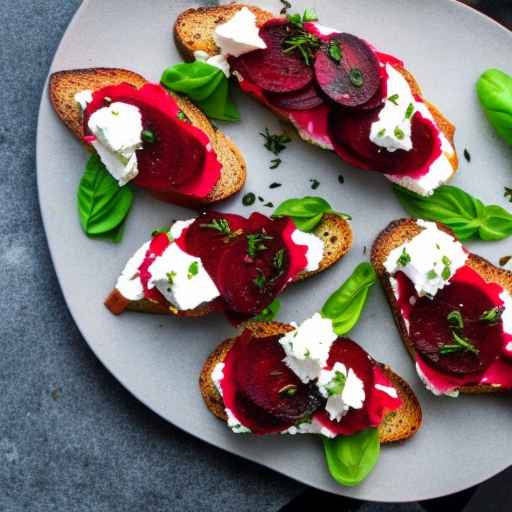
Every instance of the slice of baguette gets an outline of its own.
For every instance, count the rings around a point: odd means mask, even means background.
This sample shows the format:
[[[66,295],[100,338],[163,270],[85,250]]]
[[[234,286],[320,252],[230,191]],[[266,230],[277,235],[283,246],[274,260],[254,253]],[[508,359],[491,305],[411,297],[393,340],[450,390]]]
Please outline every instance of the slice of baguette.
[[[407,383],[387,366],[381,365],[384,372],[396,388],[402,403],[399,409],[387,415],[379,427],[379,436],[382,444],[405,440],[415,434],[420,428],[422,421],[422,411],[419,403],[414,393]],[[217,364],[224,361],[235,339],[228,339],[219,345],[210,355],[204,364],[199,379],[199,386],[204,401],[210,412],[223,421],[227,421],[223,400],[211,378],[212,371]],[[286,333],[294,328],[290,325],[274,322],[265,323],[261,322],[245,323],[245,327],[251,329],[257,337],[266,337]]]
[[[383,287],[397,327],[404,344],[413,359],[415,359],[415,352],[414,345],[408,334],[405,322],[401,313],[390,282],[390,276],[386,270],[384,264],[390,252],[404,243],[411,240],[423,230],[414,219],[408,218],[393,221],[379,234],[373,245],[371,255],[371,262],[374,267]],[[497,283],[510,293],[512,293],[512,272],[498,268],[488,261],[478,255],[470,253],[466,263],[469,267],[478,272],[485,281]],[[497,392],[501,389],[490,385],[479,385],[475,386],[464,386],[459,388],[459,392],[471,394]],[[438,223],[439,228],[456,238],[452,231],[447,227]]]
[[[173,33],[176,44],[183,57],[187,60],[194,60],[194,51],[203,50],[211,56],[218,54],[220,50],[215,43],[213,36],[216,26],[226,22],[241,8],[246,7],[256,15],[258,27],[270,19],[276,17],[272,13],[247,4],[231,4],[227,5],[197,8],[191,8],[180,14],[175,23]],[[439,128],[444,134],[455,149],[454,140],[455,126],[447,119],[443,115],[436,106],[425,100],[428,107]],[[412,74],[406,69],[402,67],[395,67],[408,82],[414,95],[423,96],[419,85]],[[458,167],[458,159],[456,151],[449,159],[453,169],[452,177]],[[288,121],[279,110],[266,106],[284,121]]]
[[[312,276],[330,267],[347,254],[352,245],[352,231],[348,221],[335,214],[326,214],[318,226],[314,229],[314,234],[324,241],[324,253],[318,269],[312,272],[303,272],[296,277],[295,281],[300,281]],[[119,314],[126,309],[133,311],[148,313],[176,315],[183,317],[201,317],[216,311],[215,303],[208,303],[191,310],[179,311],[173,307],[167,307],[144,299],[137,301],[129,301],[115,288],[105,300],[106,307],[114,314]]]
[[[92,68],[62,71],[51,74],[49,82],[49,94],[52,105],[60,119],[64,122],[79,139],[83,138],[82,114],[79,106],[74,99],[75,94],[83,90],[96,90],[106,86],[127,83],[140,89],[147,81],[140,75],[129,70],[112,68]],[[223,133],[210,123],[207,117],[193,104],[187,98],[170,93],[191,123],[207,134],[222,166],[221,176],[214,188],[206,198],[202,199],[193,198],[176,193],[171,196],[167,196],[166,200],[183,206],[198,207],[218,202],[228,198],[241,190],[245,182],[246,176],[246,163],[244,157],[232,141]]]

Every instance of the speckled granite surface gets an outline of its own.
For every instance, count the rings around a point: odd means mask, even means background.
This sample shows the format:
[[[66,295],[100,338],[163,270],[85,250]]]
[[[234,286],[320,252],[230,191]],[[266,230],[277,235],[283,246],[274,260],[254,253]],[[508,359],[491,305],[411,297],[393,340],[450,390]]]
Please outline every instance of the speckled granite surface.
[[[162,421],[128,394],[94,357],[78,332],[66,308],[52,267],[38,210],[35,170],[35,135],[39,100],[51,58],[70,19],[80,2],[76,0],[0,0],[0,72],[2,79],[0,94],[0,265],[3,284],[0,291],[0,511],[109,511],[143,510],[154,511],[233,511],[276,510],[303,490],[302,486],[276,474],[202,443]],[[511,498],[511,470],[479,489],[470,510],[506,510]],[[366,511],[420,511],[419,505],[377,505],[367,503],[360,509]]]

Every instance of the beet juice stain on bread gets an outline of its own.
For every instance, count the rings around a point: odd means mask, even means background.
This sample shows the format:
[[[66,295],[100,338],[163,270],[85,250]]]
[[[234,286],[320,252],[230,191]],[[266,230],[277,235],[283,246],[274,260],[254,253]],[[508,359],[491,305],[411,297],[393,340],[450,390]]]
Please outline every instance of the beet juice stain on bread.
[[[444,225],[419,220],[403,219],[391,223],[377,238],[372,248],[372,262],[380,278],[401,336],[415,362],[418,374],[428,389],[437,395],[456,396],[460,393],[480,393],[512,389],[512,272],[497,268],[489,262],[467,250]]]
[[[240,190],[245,182],[246,166],[243,156],[231,141],[211,124],[204,114],[187,99],[170,93],[159,85],[149,83],[141,76],[133,72],[121,69],[96,68],[63,71],[52,74],[49,83],[49,92],[52,105],[63,122],[72,130],[75,135],[97,151],[104,165],[121,186],[129,182],[148,190],[159,199],[184,206],[199,207],[226,199]]]
[[[199,379],[200,389],[205,403],[211,412],[226,423],[235,433],[270,434],[320,434],[323,440],[328,466],[332,476],[343,485],[355,485],[364,479],[377,462],[380,444],[408,439],[420,428],[422,419],[421,407],[410,387],[388,367],[374,361],[368,353],[353,341],[344,337],[357,322],[371,286],[376,281],[375,273],[369,263],[361,263],[349,278],[327,301],[321,311],[305,321],[300,326],[275,323],[248,322],[241,335],[223,342],[209,357],[205,363]],[[366,471],[358,467],[358,460],[366,460]],[[355,301],[361,308],[350,308]]]
[[[272,219],[255,212],[248,218],[237,215],[210,211],[190,220],[175,222],[169,229],[154,233],[152,240],[143,245],[129,261],[105,303],[112,313],[119,314],[126,309],[137,311],[192,317],[202,316],[215,311],[223,311],[235,324],[260,314],[290,282],[300,280],[326,269],[341,259],[351,249],[352,235],[348,221],[338,214],[326,213],[311,233],[298,230],[292,218],[286,217]]]
[[[226,62],[243,91],[253,96],[281,118],[291,122],[304,140],[334,151],[345,161],[357,168],[384,173],[391,181],[422,195],[430,195],[436,188],[450,179],[457,169],[458,161],[454,145],[454,127],[434,106],[424,99],[415,79],[398,58],[381,52],[363,39],[319,24],[311,9],[302,15],[278,16],[253,6],[236,4],[206,8],[190,9],[179,15],[174,27],[175,40],[185,59],[201,58],[224,69]]]

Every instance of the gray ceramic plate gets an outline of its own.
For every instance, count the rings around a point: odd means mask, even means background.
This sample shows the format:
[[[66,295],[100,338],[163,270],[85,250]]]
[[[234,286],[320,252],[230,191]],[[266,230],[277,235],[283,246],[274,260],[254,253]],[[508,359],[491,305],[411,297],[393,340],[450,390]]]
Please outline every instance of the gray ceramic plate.
[[[378,466],[364,484],[354,489],[339,488],[326,471],[320,440],[311,436],[256,439],[236,436],[206,411],[198,391],[197,380],[202,363],[213,347],[233,332],[221,317],[190,321],[128,313],[116,319],[102,305],[126,259],[148,238],[153,228],[176,218],[190,218],[193,212],[157,202],[139,191],[120,246],[87,239],[79,228],[75,195],[87,154],[55,116],[44,92],[39,119],[37,157],[39,194],[44,223],[56,271],[69,309],[92,350],[119,381],[139,399],[165,419],[201,439],[318,488],[367,500],[404,501],[430,498],[457,491],[487,479],[508,466],[512,460],[510,437],[512,414],[510,399],[502,397],[465,397],[458,400],[435,398],[423,390],[402,345],[380,289],[375,289],[361,322],[352,335],[377,358],[390,364],[412,384],[424,408],[424,428],[408,443],[384,448]],[[473,158],[470,165],[461,157],[461,170],[454,183],[488,201],[504,204],[503,187],[512,184],[510,148],[498,141],[482,115],[474,93],[475,80],[486,67],[498,66],[511,72],[512,34],[469,8],[448,0],[374,0],[314,1],[294,3],[297,10],[313,4],[325,24],[364,36],[378,47],[402,57],[420,81],[428,97],[456,123],[459,153],[467,146]],[[334,155],[295,140],[283,155],[283,164],[276,171],[269,170],[270,153],[264,151],[259,133],[265,126],[278,127],[272,116],[250,100],[237,96],[243,122],[224,128],[247,156],[249,176],[245,191],[253,191],[276,203],[288,197],[310,194],[310,177],[320,180],[318,192],[337,208],[352,213],[355,243],[351,254],[333,270],[285,292],[282,320],[301,320],[313,313],[361,260],[377,233],[391,220],[404,215],[383,176],[356,171],[341,163]],[[178,13],[191,5],[188,1],[151,0],[89,1],[85,1],[70,25],[57,52],[52,69],[106,66],[130,68],[157,82],[164,67],[180,60],[171,38],[171,26]],[[510,242],[470,246],[493,261],[510,251]],[[223,205],[223,209],[248,214],[238,197]],[[268,185],[275,180],[285,184],[280,188],[269,191]],[[264,5],[278,10],[277,1]],[[346,177],[343,186],[338,181],[339,173]],[[259,206],[267,214],[270,209]]]

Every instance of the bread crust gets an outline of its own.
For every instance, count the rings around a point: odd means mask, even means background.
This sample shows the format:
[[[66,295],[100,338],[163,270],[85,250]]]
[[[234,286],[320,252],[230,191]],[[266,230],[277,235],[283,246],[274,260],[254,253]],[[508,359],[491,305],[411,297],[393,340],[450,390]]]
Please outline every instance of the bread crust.
[[[272,13],[247,4],[230,4],[221,6],[194,8],[186,10],[179,15],[173,27],[173,38],[182,56],[187,60],[194,60],[194,51],[203,50],[211,56],[216,54],[220,51],[213,39],[213,34],[216,26],[228,20],[239,10],[246,7],[256,15],[258,27],[270,19],[277,17]],[[458,159],[454,142],[455,127],[441,112],[435,105],[424,99],[425,102],[437,125],[449,141],[454,149],[453,155],[448,158],[453,169],[452,178],[458,168]],[[412,73],[402,66],[394,66],[404,77],[410,85],[412,93],[423,98],[423,94],[419,85]],[[268,105],[264,105],[282,120],[289,123],[289,119],[278,110]]]
[[[408,334],[406,325],[393,291],[390,281],[390,274],[385,270],[384,264],[390,252],[420,233],[422,229],[417,223],[416,219],[405,218],[391,222],[378,236],[373,245],[371,255],[371,262],[374,267],[383,288],[396,325],[402,340],[412,359],[415,360],[416,354],[413,343]],[[511,294],[512,292],[512,272],[498,268],[485,259],[471,252],[466,262],[469,267],[478,272],[485,281],[498,283]],[[501,388],[489,385],[477,385],[475,386],[463,386],[458,388],[461,393],[468,394],[476,394],[504,392]],[[453,232],[445,225],[437,223],[438,228],[456,238]]]
[[[159,199],[186,207],[198,208],[219,202],[228,198],[241,190],[246,180],[246,163],[244,157],[234,143],[222,132],[212,125],[202,111],[185,97],[170,93],[184,113],[193,125],[201,129],[209,138],[218,158],[222,165],[221,177],[211,192],[203,199],[195,198],[175,192],[163,195],[156,193],[152,194]],[[139,88],[148,83],[145,78],[138,74],[129,70],[114,68],[91,68],[61,71],[51,74],[49,82],[49,95],[51,104],[59,117],[71,130],[77,138],[82,139],[83,135],[82,116],[79,106],[74,99],[74,95],[78,92],[88,89],[93,91],[106,86],[127,83]],[[90,146],[85,146],[90,150]]]
[[[385,374],[391,381],[396,388],[402,403],[399,409],[387,415],[379,427],[380,442],[384,444],[401,441],[409,438],[418,431],[422,423],[422,410],[416,396],[408,384],[390,368],[379,363]],[[199,387],[205,404],[212,414],[223,421],[227,421],[222,398],[211,378],[212,372],[216,365],[224,361],[235,340],[231,338],[220,344],[210,355],[204,363],[199,379]],[[285,334],[294,328],[290,325],[276,322],[252,322],[243,326],[252,330],[255,336],[259,338]]]
[[[314,234],[324,242],[324,254],[317,271],[303,272],[295,278],[295,282],[302,281],[327,269],[345,256],[351,248],[353,239],[351,227],[347,220],[335,214],[326,214],[319,225],[314,229]],[[105,300],[106,307],[115,315],[122,313],[125,309],[133,311],[196,318],[218,311],[217,303],[208,303],[192,310],[180,311],[173,307],[169,308],[157,303],[144,299],[137,301],[130,301],[125,298],[124,308],[120,307],[121,302],[119,298],[120,292],[114,289]]]

